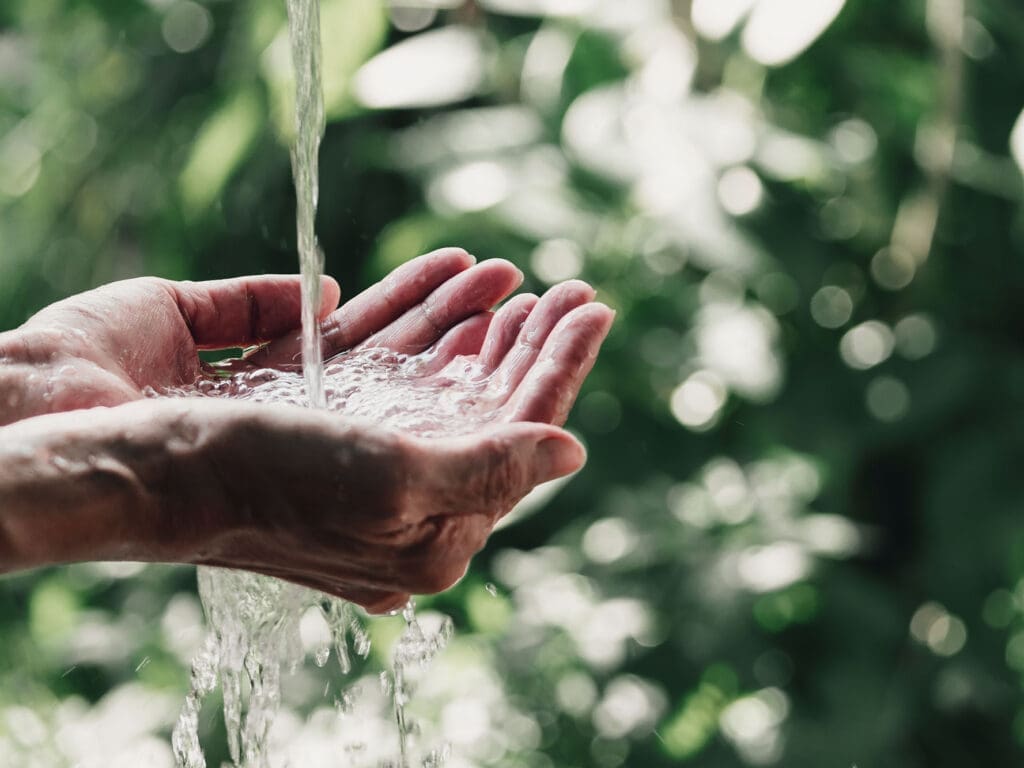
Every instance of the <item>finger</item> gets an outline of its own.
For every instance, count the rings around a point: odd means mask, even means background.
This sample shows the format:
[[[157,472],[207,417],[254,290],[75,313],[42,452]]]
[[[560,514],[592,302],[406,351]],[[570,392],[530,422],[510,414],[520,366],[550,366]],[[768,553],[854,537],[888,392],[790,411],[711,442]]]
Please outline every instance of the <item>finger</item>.
[[[511,263],[499,258],[476,265],[446,282],[387,328],[363,342],[364,346],[378,346],[409,354],[419,353],[434,343],[456,324],[477,313],[488,310],[517,288],[523,279],[522,273]]]
[[[585,452],[581,444],[569,433],[551,425],[521,422],[493,428],[481,434],[441,440],[421,441],[422,461],[414,463],[412,471],[438,514],[460,516],[484,514],[495,520],[505,514],[536,485],[576,472],[585,462]]]
[[[526,320],[512,347],[506,354],[495,374],[493,386],[497,393],[509,398],[535,362],[551,331],[568,312],[594,299],[595,290],[582,281],[574,280],[562,283],[548,290],[538,302]]]
[[[573,310],[562,319],[549,336],[538,358],[509,402],[511,420],[516,421],[529,421],[561,425],[565,422],[584,380],[594,365],[601,345],[608,333],[615,316],[614,312],[603,304],[587,304]]]
[[[323,357],[331,357],[360,343],[370,335],[385,327],[421,301],[440,285],[473,264],[475,259],[462,249],[446,248],[416,258],[397,268],[381,281],[361,293],[325,318],[321,326]],[[293,364],[301,360],[301,334],[291,334],[270,344],[247,358],[252,365],[272,367]]]
[[[512,347],[530,313],[538,302],[538,296],[531,294],[522,294],[511,299],[496,313],[480,352],[479,362],[484,370],[491,373],[498,365]]]
[[[297,275],[264,275],[203,282],[166,282],[198,347],[208,349],[251,345],[275,338],[301,325],[301,277]],[[323,318],[337,305],[340,294],[338,283],[326,275],[322,280],[321,300],[318,315]]]
[[[461,322],[445,335],[431,351],[429,359],[425,361],[420,371],[424,376],[438,372],[459,356],[478,355],[493,318],[493,313],[488,311],[477,314]]]
[[[377,615],[390,614],[400,610],[409,602],[411,595],[403,592],[392,592],[388,593],[382,593],[378,596],[370,597],[368,595],[366,599],[358,599],[348,598],[351,602],[355,602],[361,606],[370,614]]]
[[[378,283],[359,294],[326,319],[323,325],[324,350],[327,357],[358,345],[374,334],[380,332],[430,296],[437,288],[469,268],[475,263],[475,258],[462,249],[444,248],[414,259],[399,267]]]

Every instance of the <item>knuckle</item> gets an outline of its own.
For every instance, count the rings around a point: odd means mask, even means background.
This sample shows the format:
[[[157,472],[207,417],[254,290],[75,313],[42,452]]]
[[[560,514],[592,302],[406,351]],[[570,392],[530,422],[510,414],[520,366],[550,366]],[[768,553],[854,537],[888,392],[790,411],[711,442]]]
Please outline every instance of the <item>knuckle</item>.
[[[442,312],[440,308],[436,306],[438,300],[429,295],[418,307],[417,310],[421,318],[432,333],[438,336],[442,334],[446,329],[441,319]]]

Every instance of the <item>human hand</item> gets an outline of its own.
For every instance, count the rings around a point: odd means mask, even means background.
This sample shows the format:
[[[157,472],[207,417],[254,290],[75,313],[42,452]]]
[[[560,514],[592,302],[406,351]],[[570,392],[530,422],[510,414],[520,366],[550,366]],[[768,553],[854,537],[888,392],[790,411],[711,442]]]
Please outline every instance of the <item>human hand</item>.
[[[271,405],[229,414],[218,409],[210,412],[214,438],[203,446],[204,463],[218,467],[206,496],[227,500],[213,516],[214,530],[197,541],[198,547],[183,558],[198,564],[247,569],[291,581],[355,602],[375,613],[404,606],[410,595],[443,592],[463,576],[472,557],[483,548],[495,524],[536,485],[576,472],[586,459],[583,448],[571,435],[553,426],[530,423],[496,425],[464,438],[426,438],[323,418],[308,409]]]
[[[522,274],[508,261],[495,259],[472,266],[472,258],[459,249],[444,249],[410,261],[329,315],[322,324],[324,357],[330,359],[339,353],[373,347],[410,355],[427,354],[417,372],[424,379],[448,379],[451,372],[473,362],[474,381],[460,374],[450,377],[448,385],[474,387],[478,381],[487,381],[487,404],[495,410],[493,421],[563,423],[612,323],[614,313],[604,305],[593,303],[594,289],[578,280],[554,286],[540,299],[530,294],[517,295],[495,313],[489,310],[521,284]],[[301,337],[289,334],[242,359],[227,363],[230,370],[288,367],[300,359]],[[333,363],[342,367],[342,378],[346,361],[343,356]]]
[[[581,445],[560,428],[532,423],[495,426],[467,438],[425,439],[337,419],[297,406],[221,401],[167,399],[130,403],[114,408],[40,416],[3,428],[0,443],[0,572],[48,564],[99,559],[193,563],[243,569],[283,578],[356,602],[375,612],[401,606],[411,592],[437,592],[459,579],[499,518],[536,484],[576,471],[585,459]]]
[[[190,385],[208,369],[200,360],[198,350],[271,343],[247,357],[227,364],[228,368],[262,367],[285,368],[299,365],[300,283],[298,276],[278,275],[193,283],[141,278],[111,284],[46,307],[17,330],[0,336],[0,387],[5,397],[0,409],[0,425],[39,414],[118,404],[140,399],[148,386],[160,392]],[[463,250],[448,248],[414,259],[331,314],[340,294],[335,281],[324,277],[320,315],[323,319],[325,357],[359,346],[379,346],[410,354],[432,349],[442,365],[459,355],[478,356],[483,372],[495,375],[496,393],[509,419],[562,422],[609,326],[612,313],[598,305],[580,308],[594,296],[590,288],[576,281],[556,287],[534,308],[535,296],[517,296],[491,320],[490,308],[514,290],[523,279],[517,269],[503,259],[476,264]],[[529,314],[522,336],[516,333]]]
[[[101,406],[113,406],[143,398],[145,387],[163,390],[192,384],[204,369],[198,350],[250,345],[276,339],[300,324],[300,277],[270,275],[196,283],[171,281],[147,277],[116,282],[45,307],[17,330],[0,335],[0,390],[5,396],[0,404],[0,425],[41,414]],[[320,314],[321,318],[337,305],[339,290],[333,279],[324,278]]]
[[[460,359],[475,361],[477,374],[489,381],[487,402],[498,411],[493,426],[467,437],[422,439],[404,434],[392,434],[387,465],[401,468],[411,450],[417,468],[409,480],[418,522],[372,543],[387,550],[379,553],[370,545],[353,551],[367,553],[363,574],[326,576],[321,569],[330,556],[312,554],[330,535],[302,551],[311,559],[300,572],[265,565],[274,561],[274,552],[262,552],[258,564],[243,566],[343,596],[377,611],[404,605],[409,592],[434,592],[448,587],[463,574],[472,554],[482,547],[494,524],[537,483],[569,474],[583,463],[583,449],[565,432],[542,424],[562,424],[610,326],[614,314],[604,305],[591,303],[595,292],[576,280],[556,286],[539,299],[530,295],[516,296],[494,314],[488,309],[518,286],[522,275],[508,262],[494,260],[474,266],[464,253],[448,249],[413,260],[330,315],[324,322],[324,357],[359,348],[376,347],[407,354],[429,353],[420,374],[426,379],[446,376],[448,366],[461,368]],[[301,338],[289,335],[230,365],[233,369],[293,366],[300,352]],[[360,499],[402,484],[403,473],[379,479],[369,463],[360,475],[370,486],[354,494]],[[381,563],[401,563],[390,583],[381,579]],[[542,453],[529,444],[533,435],[547,435],[548,446]],[[425,489],[416,482],[424,473],[444,482]],[[524,484],[520,472],[532,460],[536,475]],[[300,524],[288,523],[288,531],[303,530]],[[431,550],[434,535],[445,543]],[[240,554],[252,548],[245,542],[238,547]],[[454,377],[455,384],[473,384]]]

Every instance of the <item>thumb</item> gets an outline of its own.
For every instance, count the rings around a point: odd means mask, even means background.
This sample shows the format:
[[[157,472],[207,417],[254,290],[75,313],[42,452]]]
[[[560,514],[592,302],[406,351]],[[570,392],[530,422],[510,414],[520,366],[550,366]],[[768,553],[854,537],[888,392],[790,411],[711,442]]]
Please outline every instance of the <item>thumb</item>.
[[[583,466],[586,458],[585,448],[571,434],[560,428],[545,424],[521,422],[502,426],[469,436],[446,439],[434,466],[435,482],[441,487],[456,487],[465,509],[475,509],[480,505],[488,507],[503,507],[502,514],[534,487],[544,482],[571,474]]]
[[[301,278],[297,275],[263,275],[202,282],[170,282],[170,287],[197,346],[201,348],[218,348],[247,345],[269,341],[301,325]],[[321,300],[318,314],[322,319],[337,306],[340,295],[339,285],[332,278],[324,276],[321,280]]]

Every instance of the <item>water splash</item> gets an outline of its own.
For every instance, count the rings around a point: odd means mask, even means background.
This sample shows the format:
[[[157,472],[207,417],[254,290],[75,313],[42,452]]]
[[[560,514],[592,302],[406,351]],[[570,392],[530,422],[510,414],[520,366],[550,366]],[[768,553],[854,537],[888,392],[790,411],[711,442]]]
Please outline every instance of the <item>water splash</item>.
[[[434,634],[425,634],[415,615],[415,603],[411,598],[402,611],[402,616],[406,623],[406,628],[393,650],[391,687],[396,721],[398,726],[400,762],[401,768],[410,768],[410,738],[415,735],[416,729],[407,716],[406,707],[412,694],[412,688],[406,674],[410,668],[426,666],[448,644],[453,632],[451,618],[444,617],[440,629]],[[423,764],[437,765],[439,752],[435,751],[430,754]]]
[[[233,763],[248,768],[268,768],[267,745],[269,731],[279,708],[282,672],[293,671],[305,656],[299,630],[301,618],[311,606],[323,612],[335,648],[345,648],[353,625],[357,625],[360,637],[366,636],[352,606],[303,587],[248,572],[203,567],[198,571],[200,593],[211,632],[192,665],[191,687],[171,740],[177,763],[182,768],[205,768],[206,762],[198,739],[198,718],[203,699],[214,690],[219,679],[223,695],[228,747]],[[356,652],[364,656],[369,652],[368,643],[354,642]]]
[[[177,765],[181,768],[206,768],[205,758],[199,742],[198,727],[198,720],[203,698],[213,691],[216,686],[219,666],[220,644],[215,634],[211,633],[207,638],[201,650],[193,660],[190,679],[190,688],[172,735],[172,748]]]
[[[497,418],[496,396],[488,388],[488,381],[474,362],[467,358],[456,358],[440,372],[425,376],[434,361],[429,355],[408,356],[380,348],[367,348],[342,353],[325,363],[323,391],[330,411],[365,419],[423,437],[436,437],[470,434]],[[258,403],[274,403],[307,406],[311,402],[307,383],[300,373],[271,369],[258,369],[202,379],[192,386],[160,393],[169,396],[228,398]]]

